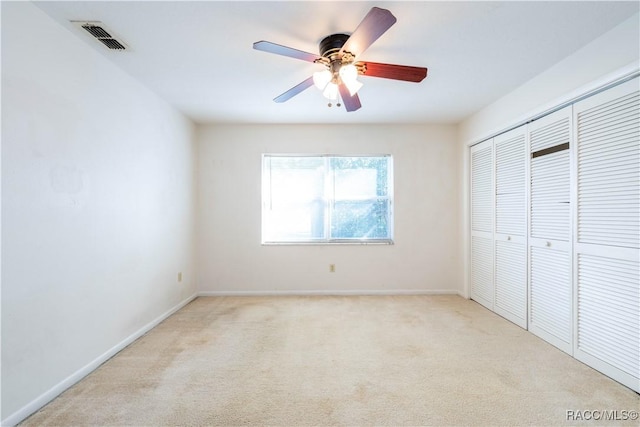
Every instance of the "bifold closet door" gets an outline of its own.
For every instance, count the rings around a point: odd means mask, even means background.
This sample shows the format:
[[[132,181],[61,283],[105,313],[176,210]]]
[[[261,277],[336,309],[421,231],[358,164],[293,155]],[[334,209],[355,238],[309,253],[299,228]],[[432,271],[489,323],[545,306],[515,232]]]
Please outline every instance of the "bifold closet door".
[[[494,217],[494,167],[493,140],[487,140],[470,148],[471,180],[471,298],[493,311],[494,299],[494,239],[493,235]]]
[[[577,148],[576,164],[577,174],[577,219],[575,249],[576,312],[575,319],[577,328],[574,356],[640,393],[640,104],[639,83],[636,79],[574,104]]]
[[[571,174],[570,151],[572,111],[570,106],[533,122],[529,124],[530,162],[530,196],[529,213],[530,217],[529,254],[529,295],[528,326],[530,331],[569,354],[573,354],[573,306],[571,272],[571,205]]]
[[[526,329],[527,325],[527,289],[526,204],[526,125],[500,135],[494,138],[495,164],[495,285],[494,311],[514,323]]]

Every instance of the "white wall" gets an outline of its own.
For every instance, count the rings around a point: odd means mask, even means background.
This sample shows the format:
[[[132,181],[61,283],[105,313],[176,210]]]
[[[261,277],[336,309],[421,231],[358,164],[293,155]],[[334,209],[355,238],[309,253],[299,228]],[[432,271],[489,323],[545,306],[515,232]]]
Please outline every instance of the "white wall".
[[[303,293],[416,292],[456,292],[462,289],[461,261],[459,251],[459,162],[460,152],[456,140],[455,128],[451,126],[293,125],[211,125],[198,128],[199,183],[198,234],[198,284],[200,292],[221,293],[267,293],[280,292]],[[395,170],[395,244],[360,246],[261,246],[261,153],[393,154]],[[336,273],[330,273],[328,266],[332,263],[336,265]]]
[[[8,423],[16,422],[62,389],[116,347],[195,294],[194,260],[194,158],[193,125],[185,118],[29,2],[2,2],[2,410],[1,419]],[[177,272],[185,274],[182,284],[177,282]]]
[[[515,90],[461,122],[458,127],[458,141],[461,147],[461,162],[462,180],[461,203],[463,210],[461,228],[463,235],[463,254],[465,277],[464,294],[468,296],[469,286],[469,188],[469,145],[481,141],[517,124],[522,123],[537,115],[627,75],[638,72],[640,68],[640,14],[636,14],[593,41]]]
[[[637,65],[640,57],[640,15],[637,13],[611,30],[529,81],[517,89],[477,112],[459,124],[460,138],[464,143],[477,142],[521,120],[529,118],[533,115],[557,104],[570,95],[597,80],[629,65]]]

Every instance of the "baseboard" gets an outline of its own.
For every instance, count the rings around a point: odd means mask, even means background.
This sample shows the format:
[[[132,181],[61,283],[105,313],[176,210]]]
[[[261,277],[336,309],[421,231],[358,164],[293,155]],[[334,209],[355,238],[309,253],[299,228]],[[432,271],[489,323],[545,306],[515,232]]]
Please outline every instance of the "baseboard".
[[[0,422],[1,426],[14,426],[16,425],[43,407],[66,390],[81,380],[96,369],[101,365],[130,344],[152,329],[164,320],[196,298],[198,296],[194,294],[176,305],[153,320],[77,371],[17,411]]]
[[[456,295],[463,296],[460,291],[452,290],[425,290],[403,289],[398,289],[394,290],[282,290],[246,291],[199,291],[197,297],[218,296],[366,296],[370,295],[373,296],[378,295],[382,296],[405,295]]]

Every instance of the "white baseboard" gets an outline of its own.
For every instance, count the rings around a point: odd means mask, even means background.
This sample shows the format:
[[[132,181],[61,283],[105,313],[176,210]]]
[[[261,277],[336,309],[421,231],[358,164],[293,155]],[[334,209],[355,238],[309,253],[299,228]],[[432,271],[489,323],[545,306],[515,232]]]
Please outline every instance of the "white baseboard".
[[[456,295],[463,296],[461,292],[454,290],[425,290],[403,289],[396,289],[392,290],[275,290],[253,291],[237,291],[233,290],[223,291],[201,291],[196,295],[200,297],[215,296],[357,296],[378,295],[382,296],[405,295]]]
[[[130,344],[152,329],[164,320],[196,298],[198,296],[194,294],[159,316],[141,328],[71,375],[29,403],[0,422],[1,426],[14,426],[16,425],[43,407],[48,403],[96,369],[101,365]]]

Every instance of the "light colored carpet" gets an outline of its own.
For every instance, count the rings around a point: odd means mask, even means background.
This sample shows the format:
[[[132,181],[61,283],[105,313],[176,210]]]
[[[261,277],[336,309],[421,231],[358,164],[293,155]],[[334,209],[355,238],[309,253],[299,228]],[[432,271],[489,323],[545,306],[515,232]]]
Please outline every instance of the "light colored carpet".
[[[24,426],[132,425],[147,426],[176,425],[278,425],[285,426],[330,425],[368,426],[379,425],[560,425],[564,424],[617,425],[624,421],[567,421],[567,410],[639,410],[640,402],[638,394],[604,376],[475,303],[456,296],[378,296],[314,297],[208,297],[196,299],[24,422]]]

